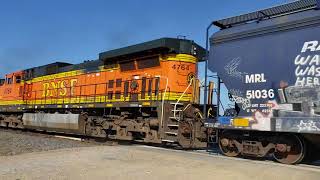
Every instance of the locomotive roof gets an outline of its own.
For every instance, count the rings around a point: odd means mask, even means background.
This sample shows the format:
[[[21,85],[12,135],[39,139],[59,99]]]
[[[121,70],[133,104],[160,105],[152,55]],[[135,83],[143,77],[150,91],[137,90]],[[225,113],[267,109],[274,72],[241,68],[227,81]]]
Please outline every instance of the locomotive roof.
[[[178,53],[194,55],[201,61],[204,60],[204,59],[206,52],[204,48],[194,42],[195,41],[185,39],[169,38],[162,38],[138,44],[125,47],[104,52],[100,53],[99,55],[99,59],[103,61],[116,59],[120,60],[122,59],[124,60],[130,57],[136,57],[149,53]]]
[[[55,62],[53,63],[52,63],[44,65],[34,67],[26,69],[24,70],[26,71],[40,69],[42,69],[50,67],[57,67],[59,68],[74,65],[69,63],[63,62]]]
[[[38,77],[46,75],[69,71],[82,69],[86,71],[94,71],[99,70],[99,66],[103,65],[101,64],[103,63],[99,60],[90,60],[77,64],[73,64],[62,62],[57,62],[41,66],[35,67],[28,69],[24,70],[28,75],[28,72],[32,72],[32,75],[26,79],[37,77]]]
[[[162,38],[156,40],[150,41],[143,43],[130,46],[109,51],[105,52],[99,54],[99,60],[85,61],[78,64],[73,64],[62,62],[57,62],[41,66],[31,68],[23,70],[27,73],[26,79],[30,79],[36,77],[62,72],[65,72],[74,70],[83,69],[90,72],[99,70],[99,66],[103,65],[103,63],[107,61],[114,62],[113,60],[124,61],[130,58],[134,57],[134,58],[143,56],[147,54],[164,53],[180,53],[194,55],[198,57],[199,61],[204,60],[206,50],[191,40],[170,38]]]

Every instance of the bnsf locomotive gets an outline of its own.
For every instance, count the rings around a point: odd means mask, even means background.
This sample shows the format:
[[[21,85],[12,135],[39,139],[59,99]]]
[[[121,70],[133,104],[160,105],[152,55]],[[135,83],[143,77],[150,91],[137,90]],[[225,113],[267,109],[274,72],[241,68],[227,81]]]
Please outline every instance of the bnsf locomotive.
[[[1,80],[0,93],[0,125],[6,127],[31,129],[75,134],[121,140],[133,140],[151,143],[175,143],[185,148],[206,147],[206,132],[199,107],[199,81],[197,77],[197,62],[202,60],[206,51],[192,41],[183,39],[163,38],[157,40],[105,52],[99,54],[99,60],[87,61],[80,64],[72,64],[60,62],[32,68],[8,74]]]

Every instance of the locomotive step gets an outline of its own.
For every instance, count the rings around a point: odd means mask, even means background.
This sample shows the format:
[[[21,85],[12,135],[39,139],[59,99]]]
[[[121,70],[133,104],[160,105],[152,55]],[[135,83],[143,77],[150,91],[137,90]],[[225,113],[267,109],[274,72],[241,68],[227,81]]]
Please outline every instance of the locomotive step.
[[[179,105],[183,105],[183,103],[169,103],[172,105],[177,105],[175,104]]]
[[[112,139],[116,139],[116,135],[108,135],[108,138]]]
[[[166,134],[173,135],[177,136],[179,134],[176,132],[165,132]]]
[[[179,112],[184,111],[182,109],[178,109],[174,110],[174,109],[170,111],[175,112]]]
[[[165,139],[163,139],[162,142],[168,142],[172,143],[176,142],[176,141]]]
[[[178,120],[179,122],[180,118],[181,117],[168,117],[171,119]]]
[[[177,124],[167,124],[168,127],[179,127],[179,125]]]

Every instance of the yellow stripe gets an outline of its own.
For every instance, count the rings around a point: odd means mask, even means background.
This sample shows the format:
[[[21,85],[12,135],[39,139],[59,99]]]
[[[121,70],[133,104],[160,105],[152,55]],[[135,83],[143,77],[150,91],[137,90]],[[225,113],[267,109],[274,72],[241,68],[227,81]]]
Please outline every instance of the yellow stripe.
[[[197,58],[191,55],[183,54],[168,54],[170,55],[165,55],[160,57],[160,60],[163,61],[179,61],[184,62],[195,63],[197,62]]]
[[[245,118],[234,118],[233,121],[233,125],[239,127],[248,127],[249,125],[249,119]]]
[[[146,106],[150,106],[151,103],[149,102],[143,102],[142,105]]]
[[[22,105],[24,103],[23,100],[14,100],[8,101],[10,100],[4,101],[1,100],[0,103],[0,105]]]
[[[96,103],[115,102],[128,102],[130,101],[130,97],[125,97],[121,96],[121,98],[119,99],[114,98],[109,100],[107,96],[94,96],[92,97],[82,97],[64,98],[46,99],[38,100],[32,100],[28,101],[28,104],[68,104],[87,103]],[[145,99],[141,99],[141,97],[139,94],[138,101],[153,100],[158,100],[158,101],[162,100],[162,97],[146,97]],[[170,97],[166,96],[165,99],[166,100],[175,101],[180,98],[181,95],[170,95]],[[192,97],[192,95],[190,94],[185,94],[181,99],[181,101],[191,101]]]
[[[88,103],[95,103],[116,102],[128,102],[130,101],[130,97],[124,97],[122,94],[119,99],[116,99],[114,95],[112,99],[108,99],[107,95],[103,96],[99,95],[101,96],[83,97],[62,98],[47,99],[37,100],[30,100],[26,102],[22,100],[4,101],[0,101],[0,105],[16,105],[33,104],[43,105],[50,104],[69,104]],[[167,93],[164,98],[167,102],[167,100],[172,101],[176,101],[180,98],[181,94],[182,93]],[[162,95],[156,96],[147,96],[146,95],[144,99],[141,98],[141,94],[139,94],[138,97],[138,101],[154,100],[158,101],[162,100]],[[185,94],[181,99],[181,101],[191,101],[192,99],[192,94]]]

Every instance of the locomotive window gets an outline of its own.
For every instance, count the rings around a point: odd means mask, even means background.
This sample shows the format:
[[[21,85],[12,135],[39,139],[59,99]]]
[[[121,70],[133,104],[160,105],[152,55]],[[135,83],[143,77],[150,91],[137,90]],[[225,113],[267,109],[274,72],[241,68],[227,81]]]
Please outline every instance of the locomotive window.
[[[46,68],[46,75],[49,75],[54,74],[58,72],[58,66],[49,66],[47,67]]]
[[[6,79],[0,79],[0,86],[2,86],[4,84],[5,80]]]
[[[138,69],[150,68],[153,67],[160,66],[160,62],[158,57],[151,57],[153,58],[149,58],[141,59],[137,61],[138,67]]]
[[[7,84],[12,84],[12,78],[7,78]]]
[[[21,76],[16,76],[16,83],[21,83]]]
[[[128,97],[128,96],[129,82],[127,81],[125,81],[124,86],[124,97]]]
[[[146,87],[146,77],[143,77],[142,80],[142,86],[141,95],[141,99],[145,99]]]
[[[113,88],[114,84],[114,80],[109,80],[108,84],[108,88]]]
[[[115,99],[120,99],[121,97],[121,91],[116,91],[115,94]]]
[[[26,70],[26,73],[24,74],[24,78],[27,79],[27,80],[32,78],[34,73],[34,69],[29,69],[31,70]]]
[[[112,99],[113,97],[113,91],[109,91],[108,94],[108,99]]]
[[[149,96],[153,95],[152,94],[152,79],[149,79],[148,93]]]
[[[104,68],[107,69],[111,69],[119,67],[118,66],[117,62],[115,61],[105,61],[104,64]]]
[[[116,79],[116,87],[121,87],[122,81],[122,79]]]
[[[159,78],[156,78],[155,81],[155,95],[158,95],[159,93]]]
[[[23,96],[23,88],[20,88],[19,91],[19,95],[20,97]]]
[[[134,61],[128,61],[130,62],[121,63],[120,66],[121,71],[126,71],[135,70],[135,66]]]
[[[34,77],[35,71],[35,69],[31,69],[33,70],[29,71],[29,77],[30,79]]]

